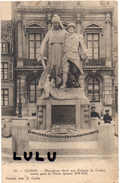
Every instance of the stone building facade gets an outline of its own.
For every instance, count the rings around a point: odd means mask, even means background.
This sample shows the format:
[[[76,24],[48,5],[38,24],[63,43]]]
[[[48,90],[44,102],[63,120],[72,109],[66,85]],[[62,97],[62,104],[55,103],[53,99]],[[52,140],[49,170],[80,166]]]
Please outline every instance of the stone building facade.
[[[116,5],[106,2],[94,1],[89,3],[86,1],[76,2],[78,1],[70,2],[61,1],[29,2],[16,2],[12,2],[12,19],[14,27],[14,36],[15,40],[14,44],[15,48],[15,94],[15,101],[16,115],[18,114],[19,92],[21,92],[22,112],[22,116],[36,116],[36,104],[37,98],[42,94],[38,88],[38,81],[43,71],[43,66],[42,68],[41,62],[37,62],[39,51],[40,45],[44,37],[47,32],[51,27],[51,20],[54,14],[59,14],[65,28],[71,22],[75,23],[76,27],[76,33],[83,34],[85,43],[88,49],[89,55],[89,63],[82,63],[84,74],[80,76],[80,81],[81,85],[84,89],[86,95],[89,99],[92,105],[96,106],[96,110],[101,115],[103,115],[106,109],[110,109],[110,112],[114,118],[115,112],[115,81],[114,65],[113,58],[114,58],[113,51],[115,48],[114,40],[115,36],[114,21],[114,6]],[[45,55],[48,59],[48,49],[45,49]]]
[[[15,115],[15,109],[14,94],[15,92],[14,87],[15,89],[14,80],[14,59],[13,52],[14,54],[13,45],[13,30],[12,21],[2,21],[1,24],[1,110],[2,108],[1,114],[4,116],[10,116]]]

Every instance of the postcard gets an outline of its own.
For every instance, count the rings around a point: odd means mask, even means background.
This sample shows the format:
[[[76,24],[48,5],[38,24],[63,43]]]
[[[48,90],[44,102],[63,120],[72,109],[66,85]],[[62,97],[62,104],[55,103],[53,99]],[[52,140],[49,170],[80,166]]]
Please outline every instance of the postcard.
[[[45,183],[49,182],[58,183],[118,183],[118,82],[118,1],[2,1],[1,4],[1,128],[2,183],[19,182]]]

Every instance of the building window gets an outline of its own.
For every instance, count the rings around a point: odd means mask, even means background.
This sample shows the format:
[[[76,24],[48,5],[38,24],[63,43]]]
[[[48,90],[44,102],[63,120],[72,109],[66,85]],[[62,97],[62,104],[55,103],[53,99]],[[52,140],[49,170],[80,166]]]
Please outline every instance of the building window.
[[[8,63],[5,62],[4,64],[2,61],[1,66],[1,79],[6,79],[4,80],[8,79]]]
[[[9,104],[9,90],[7,89],[2,89],[1,92],[1,105],[4,106],[8,106]]]
[[[33,59],[34,60],[38,59],[39,55],[41,42],[42,38],[42,35],[41,34],[33,33],[35,34],[30,33],[29,36],[29,47],[28,45],[29,51],[29,59]]]
[[[99,102],[100,100],[100,81],[95,77],[91,77],[88,81],[88,86],[87,84],[88,88],[88,97],[91,103],[92,102]]]
[[[30,96],[29,94],[30,100],[31,103],[35,103],[40,96],[41,93],[38,87],[39,78],[38,80],[38,78],[33,78],[32,80],[31,78],[29,90]]]
[[[6,42],[2,42],[1,45],[1,52],[7,52],[7,46]]]
[[[88,33],[87,36],[87,45],[89,57],[89,59],[99,59],[99,34],[97,33]]]

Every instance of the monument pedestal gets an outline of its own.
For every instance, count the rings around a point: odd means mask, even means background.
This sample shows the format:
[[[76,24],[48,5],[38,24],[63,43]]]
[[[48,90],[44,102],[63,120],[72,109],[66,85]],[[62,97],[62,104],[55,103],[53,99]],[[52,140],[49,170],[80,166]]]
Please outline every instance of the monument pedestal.
[[[77,99],[55,99],[51,98],[47,99],[38,99],[37,102],[37,114],[36,125],[36,129],[49,130],[51,130],[51,128],[58,125],[60,128],[60,132],[58,133],[67,133],[67,126],[70,125],[71,125],[77,129],[85,129],[90,128],[90,104],[88,99],[84,94],[84,92],[82,88],[73,88],[69,89],[67,88],[62,92],[66,92],[70,94],[70,96],[72,95],[77,96]]]

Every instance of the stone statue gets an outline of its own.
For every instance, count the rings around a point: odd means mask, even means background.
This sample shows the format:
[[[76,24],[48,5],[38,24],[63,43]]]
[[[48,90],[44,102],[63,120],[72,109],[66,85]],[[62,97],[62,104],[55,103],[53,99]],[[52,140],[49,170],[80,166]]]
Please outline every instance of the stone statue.
[[[42,95],[39,99],[45,99],[49,98],[50,94],[53,98],[58,99],[76,99],[77,97],[76,93],[74,91],[73,93],[67,90],[65,90],[66,86],[68,88],[72,88],[79,87],[79,75],[83,73],[82,68],[79,63],[81,63],[80,56],[82,60],[86,60],[87,58],[87,50],[84,43],[82,34],[80,36],[75,33],[74,34],[75,29],[75,25],[71,22],[68,26],[68,32],[65,30],[62,24],[59,16],[55,14],[53,18],[52,19],[52,26],[51,30],[47,33],[41,45],[40,57],[37,61],[41,60],[44,68],[44,70],[40,78],[39,83],[39,87],[42,91],[43,89]],[[44,60],[44,52],[45,44],[49,42],[49,56],[48,61],[46,67]],[[80,50],[81,47],[81,52]]]
[[[81,65],[81,59],[82,61],[86,60],[87,62],[88,58],[88,53],[85,45],[83,40],[83,36],[81,34],[79,35],[75,33],[75,25],[74,23],[70,23],[67,28],[68,32],[65,39],[64,50],[64,55],[62,61],[62,73],[63,86],[62,84],[61,88],[66,88],[66,84],[69,86],[67,87],[71,87],[71,82],[75,81],[72,87],[79,87],[79,75],[84,73],[83,72]],[[68,84],[68,80],[69,78],[69,82]]]
[[[52,70],[55,65],[56,67],[56,75],[60,77],[61,79],[61,73],[60,71],[62,63],[63,53],[63,49],[64,45],[65,37],[67,33],[67,32],[64,27],[59,16],[56,14],[55,14],[52,19],[52,27],[47,33],[45,37],[42,42],[40,52],[40,59],[39,57],[38,61],[41,60],[41,59],[44,55],[44,50],[46,43],[50,43],[47,45],[49,45],[48,50],[49,55],[48,56],[48,63],[47,63],[50,68],[50,72]]]

